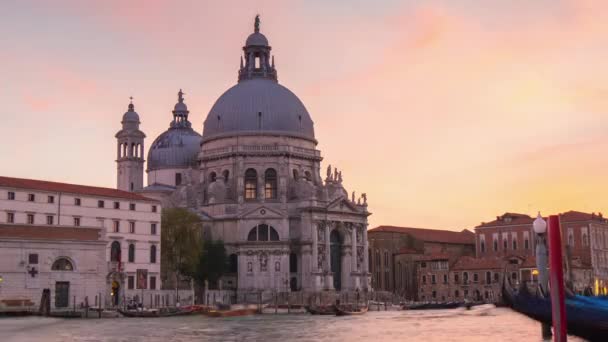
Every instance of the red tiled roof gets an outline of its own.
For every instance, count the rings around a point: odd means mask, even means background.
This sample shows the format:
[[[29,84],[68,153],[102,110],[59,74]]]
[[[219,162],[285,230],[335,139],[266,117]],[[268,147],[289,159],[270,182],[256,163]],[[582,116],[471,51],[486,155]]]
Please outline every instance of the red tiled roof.
[[[435,254],[430,254],[422,256],[417,260],[421,261],[425,261],[442,260],[448,260],[452,258],[453,258],[453,256],[448,254],[442,253],[437,253]]]
[[[416,250],[411,248],[403,247],[399,249],[395,254],[422,254],[422,252]]]
[[[576,211],[570,211],[560,214],[560,222],[589,221],[593,220],[596,221],[606,222],[606,220],[601,213],[595,214],[597,213],[587,213]]]
[[[17,178],[7,177],[0,176],[0,187],[5,187],[55,192],[60,192],[95,196],[127,199],[132,200],[149,201],[158,202],[155,200],[135,193],[109,188],[98,187],[65,183],[37,180]]]
[[[504,266],[505,261],[500,258],[476,258],[468,256],[463,256],[458,259],[452,268],[454,270],[473,270],[496,269],[500,269]]]
[[[379,226],[368,231],[368,233],[381,232],[388,232],[408,234],[419,240],[427,242],[433,242],[457,244],[475,244],[475,234],[466,229],[461,232],[435,229],[415,228],[407,227],[385,226]]]
[[[93,228],[54,226],[19,225],[17,224],[0,224],[0,239],[4,238],[17,239],[32,239],[55,240],[97,241],[100,241],[100,232],[101,228]]]
[[[517,225],[532,224],[535,219],[526,214],[510,213],[506,213],[501,216],[498,216],[495,220],[488,222],[483,222],[479,225],[474,228],[489,227],[501,226],[512,225]]]

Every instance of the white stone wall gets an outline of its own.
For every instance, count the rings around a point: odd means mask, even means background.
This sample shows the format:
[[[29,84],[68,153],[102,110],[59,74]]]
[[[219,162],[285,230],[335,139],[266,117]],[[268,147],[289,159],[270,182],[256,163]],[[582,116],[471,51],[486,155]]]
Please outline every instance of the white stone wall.
[[[152,170],[147,172],[147,185],[158,184],[162,184],[172,186],[176,186],[175,182],[177,173],[182,173],[182,184],[186,184],[186,177],[188,177],[184,174],[188,172],[188,168],[174,168],[170,169]]]
[[[94,305],[95,297],[100,293],[104,293],[106,286],[105,277],[107,264],[105,260],[105,245],[104,241],[98,242],[52,241],[43,240],[33,241],[19,241],[7,239],[0,239],[0,275],[4,279],[0,286],[0,299],[28,299],[34,303],[36,310],[39,305],[43,289],[49,288],[51,292],[51,308],[55,310],[55,282],[60,281],[66,281],[70,283],[69,292],[69,307],[73,309],[74,299],[77,306],[84,302],[87,296],[90,305]],[[52,271],[51,267],[54,261],[61,257],[69,258],[74,267],[74,271]],[[29,257],[31,253],[38,254],[38,264],[29,264]],[[34,277],[28,272],[33,266],[38,272]]]
[[[137,269],[148,269],[148,276],[156,276],[157,289],[160,289],[161,221],[161,204],[155,201],[134,200],[112,197],[103,197],[79,194],[63,193],[0,187],[0,223],[7,223],[7,213],[13,213],[15,217],[14,224],[27,224],[27,214],[34,214],[36,225],[43,225],[47,223],[47,216],[53,216],[53,225],[74,226],[74,218],[80,218],[80,226],[87,227],[103,227],[105,231],[106,246],[105,255],[106,262],[110,261],[111,242],[117,241],[121,244],[123,269],[128,275],[134,275]],[[136,248],[135,259],[133,263],[128,262],[128,244],[134,244]],[[152,245],[156,245],[156,263],[150,263],[150,250]],[[8,191],[15,192],[15,200],[8,200]],[[135,223],[135,230],[132,234],[129,230],[130,221]],[[119,232],[114,232],[114,221],[119,221]],[[36,199],[32,202],[28,201],[28,194],[34,194]],[[99,208],[97,204],[100,200],[104,201],[104,208]],[[48,196],[54,196],[54,203],[48,203]],[[156,224],[156,234],[152,234],[152,224]],[[119,202],[119,209],[114,209],[114,202]],[[80,198],[80,205],[75,204],[75,198]],[[130,210],[130,204],[135,204],[135,210]],[[153,212],[153,206],[156,206],[156,212]]]

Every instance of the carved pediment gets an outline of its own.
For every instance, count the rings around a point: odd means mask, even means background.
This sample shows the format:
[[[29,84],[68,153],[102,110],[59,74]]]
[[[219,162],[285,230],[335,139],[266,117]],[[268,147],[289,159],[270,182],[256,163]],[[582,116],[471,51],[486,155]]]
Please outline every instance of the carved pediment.
[[[239,215],[239,219],[283,219],[286,215],[282,212],[262,205],[253,209],[246,211]]]
[[[356,205],[349,201],[345,198],[341,197],[331,202],[327,207],[327,211],[347,213],[361,213],[361,212],[356,206]]]

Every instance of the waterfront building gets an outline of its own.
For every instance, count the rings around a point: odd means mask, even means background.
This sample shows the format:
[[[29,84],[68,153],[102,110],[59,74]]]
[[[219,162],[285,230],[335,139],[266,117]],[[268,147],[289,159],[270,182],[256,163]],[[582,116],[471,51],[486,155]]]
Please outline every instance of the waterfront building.
[[[370,266],[373,288],[378,291],[386,291],[393,292],[409,300],[417,300],[419,295],[420,273],[416,262],[439,255],[454,260],[463,255],[474,255],[475,242],[473,233],[468,230],[457,231],[389,226],[380,226],[372,229],[368,232],[370,248],[369,253]]]
[[[207,115],[201,134],[194,131],[189,120],[190,112],[180,89],[169,129],[154,140],[147,154],[147,185],[143,187],[143,147],[145,134],[139,130],[139,118],[132,103],[122,119],[123,128],[117,135],[118,188],[125,190],[133,190],[161,201],[164,207],[183,207],[196,213],[202,218],[204,239],[223,240],[231,261],[227,273],[222,279],[223,289],[236,289],[240,292],[347,290],[365,290],[369,288],[367,229],[368,206],[366,195],[349,194],[344,185],[344,175],[337,168],[325,167],[325,178],[321,177],[321,153],[317,148],[313,120],[301,100],[292,92],[278,82],[278,73],[268,40],[260,31],[258,17],[253,31],[246,39],[238,73],[238,82],[219,97]]]
[[[21,287],[35,303],[40,299],[40,293],[27,292],[32,276],[32,267],[39,272],[51,272],[55,262],[70,265],[72,274],[63,273],[70,283],[68,291],[62,288],[66,284],[51,286],[51,295],[56,295],[58,286],[70,296],[75,295],[82,301],[81,293],[86,293],[92,305],[89,288],[101,292],[106,304],[119,304],[125,298],[155,295],[160,288],[160,241],[161,227],[160,216],[161,206],[159,201],[147,198],[139,194],[115,189],[27,179],[0,177],[0,230],[12,244],[10,249],[0,248],[0,257],[3,261],[0,270],[4,284],[11,284],[11,288]],[[39,266],[29,263],[29,256],[36,250],[42,251],[38,254]],[[19,235],[10,235],[10,231],[29,232],[34,235],[19,240]],[[95,246],[103,242],[103,253],[98,253]],[[101,278],[95,278],[94,272],[101,272]],[[44,273],[39,276],[53,280]],[[15,247],[18,241],[24,244],[20,247]],[[91,279],[96,279],[97,284],[93,285]],[[40,280],[41,287],[47,280]],[[82,279],[88,279],[85,286]]]
[[[565,262],[565,276],[571,287],[578,292],[588,291],[605,292],[608,284],[608,221],[600,214],[569,211],[559,215]],[[484,222],[475,228],[476,240],[476,250],[478,258],[498,257],[507,258],[516,256],[524,260],[530,267],[522,269],[520,280],[525,281],[533,278],[529,273],[535,268],[535,235],[532,227],[533,217],[523,214],[506,213],[489,222]]]
[[[105,260],[106,247],[105,232],[101,227],[69,227],[65,226],[16,223],[0,223],[0,312],[15,312],[38,309],[43,289],[50,289],[50,309],[54,311],[78,307],[88,301],[92,306],[106,290],[107,264]]]

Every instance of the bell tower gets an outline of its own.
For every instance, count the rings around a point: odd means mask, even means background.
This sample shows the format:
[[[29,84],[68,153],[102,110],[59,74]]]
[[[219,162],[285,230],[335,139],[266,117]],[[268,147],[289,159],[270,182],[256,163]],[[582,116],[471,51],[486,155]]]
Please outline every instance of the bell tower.
[[[144,144],[145,134],[139,128],[140,123],[139,116],[135,111],[131,96],[131,101],[128,107],[128,111],[123,114],[122,121],[122,128],[115,136],[117,140],[117,189],[131,192],[143,189],[144,153]]]

